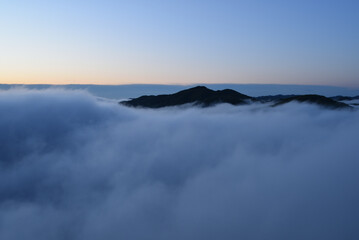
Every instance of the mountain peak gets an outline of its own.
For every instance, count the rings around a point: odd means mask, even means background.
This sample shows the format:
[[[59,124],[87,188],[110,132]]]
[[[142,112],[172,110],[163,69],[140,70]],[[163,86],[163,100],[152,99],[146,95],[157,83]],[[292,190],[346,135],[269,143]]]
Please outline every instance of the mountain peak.
[[[248,96],[231,89],[227,89],[214,91],[204,86],[197,86],[192,88],[186,89],[173,94],[152,96],[143,96],[126,101],[122,101],[121,104],[132,107],[154,108],[158,108],[183,105],[184,104],[190,104],[207,107],[222,103],[226,103],[234,105],[242,105],[254,102],[261,103],[272,102],[274,107],[295,101],[298,102],[303,102],[317,105],[322,107],[334,109],[351,108],[349,105],[339,101],[319,95],[280,95],[256,97],[258,98]]]
[[[248,100],[253,99],[250,97],[230,89],[214,91],[204,86],[197,86],[192,88],[180,91],[176,93],[167,95],[148,96],[144,96],[126,101],[120,103],[129,106],[136,107],[155,108],[159,108],[164,107],[181,105],[191,103],[205,107],[211,106],[220,103],[227,103],[235,105],[246,104]]]

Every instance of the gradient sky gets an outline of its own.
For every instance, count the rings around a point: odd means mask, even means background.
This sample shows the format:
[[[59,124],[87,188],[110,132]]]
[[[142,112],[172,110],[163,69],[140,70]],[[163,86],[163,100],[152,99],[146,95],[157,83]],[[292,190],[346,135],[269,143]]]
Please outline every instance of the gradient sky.
[[[271,83],[332,85],[352,87],[359,87],[359,0],[302,0],[298,1],[278,0],[250,0],[246,1],[234,0],[166,0],[117,0],[66,0],[56,1],[0,0],[0,83],[46,83],[55,84],[86,83],[109,84],[148,83],[175,84],[204,83]]]

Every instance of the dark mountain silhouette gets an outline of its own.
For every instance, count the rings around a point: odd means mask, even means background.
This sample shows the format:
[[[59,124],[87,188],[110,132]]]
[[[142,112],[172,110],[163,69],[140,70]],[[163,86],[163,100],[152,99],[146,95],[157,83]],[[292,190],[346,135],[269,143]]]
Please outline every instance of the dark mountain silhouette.
[[[253,98],[235,91],[229,89],[214,91],[203,86],[199,86],[192,88],[178,92],[174,94],[165,95],[149,96],[144,96],[126,101],[122,101],[121,104],[128,106],[134,107],[157,108],[175,106],[192,103],[195,105],[199,105],[205,107],[211,106],[220,103],[227,103],[235,105],[248,104]]]
[[[359,96],[352,97],[344,96],[335,96],[333,97],[329,97],[332,99],[336,101],[350,101],[359,99]]]
[[[259,101],[263,103],[270,102],[276,102],[284,99],[288,99],[288,98],[297,96],[299,95],[269,95],[267,96],[263,96],[257,97],[255,98],[258,102]]]
[[[203,107],[207,107],[222,103],[228,103],[234,105],[240,105],[249,104],[253,102],[260,103],[273,103],[271,107],[274,107],[295,101],[316,104],[323,107],[334,109],[347,108],[351,108],[349,105],[320,95],[279,95],[255,97],[251,97],[230,89],[214,91],[203,86],[198,86],[193,88],[188,89],[172,94],[165,95],[149,96],[143,96],[125,101],[119,102],[124,105],[132,107],[153,108],[158,108],[183,105],[184,104],[191,104]]]
[[[351,108],[349,105],[341,102],[336,101],[330,98],[325,97],[320,95],[299,95],[295,96],[280,100],[275,104],[272,106],[277,106],[285,104],[294,101],[302,103],[302,102],[320,105],[321,106],[327,108],[337,109],[342,108]]]

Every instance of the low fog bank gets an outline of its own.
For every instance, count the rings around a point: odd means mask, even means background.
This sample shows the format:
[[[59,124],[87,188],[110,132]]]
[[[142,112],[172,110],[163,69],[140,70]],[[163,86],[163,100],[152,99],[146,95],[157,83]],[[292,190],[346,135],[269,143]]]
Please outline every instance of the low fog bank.
[[[325,110],[312,105],[290,103],[276,108],[244,107],[221,105],[209,109],[191,108],[181,109],[143,110],[127,108],[113,103],[100,101],[85,92],[53,90],[39,91],[14,90],[0,92],[0,239],[12,240],[25,239],[78,239],[82,240],[111,239],[292,239],[358,239],[359,201],[358,183],[359,155],[359,111],[343,111]]]

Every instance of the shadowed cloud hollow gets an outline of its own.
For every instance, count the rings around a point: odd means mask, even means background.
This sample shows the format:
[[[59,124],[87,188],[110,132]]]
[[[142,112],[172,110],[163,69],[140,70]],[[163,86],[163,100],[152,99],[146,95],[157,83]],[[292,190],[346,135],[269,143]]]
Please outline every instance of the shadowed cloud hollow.
[[[325,110],[312,105],[291,103],[271,109],[252,106],[233,106],[224,104],[205,109],[200,108],[149,110],[127,108],[114,103],[100,102],[90,95],[83,92],[52,90],[41,91],[12,90],[0,92],[0,239],[15,240],[31,237],[38,239],[78,239],[82,240],[109,239],[310,239],[358,239],[359,195],[357,188],[359,180],[359,154],[358,149],[359,133],[358,111]]]

